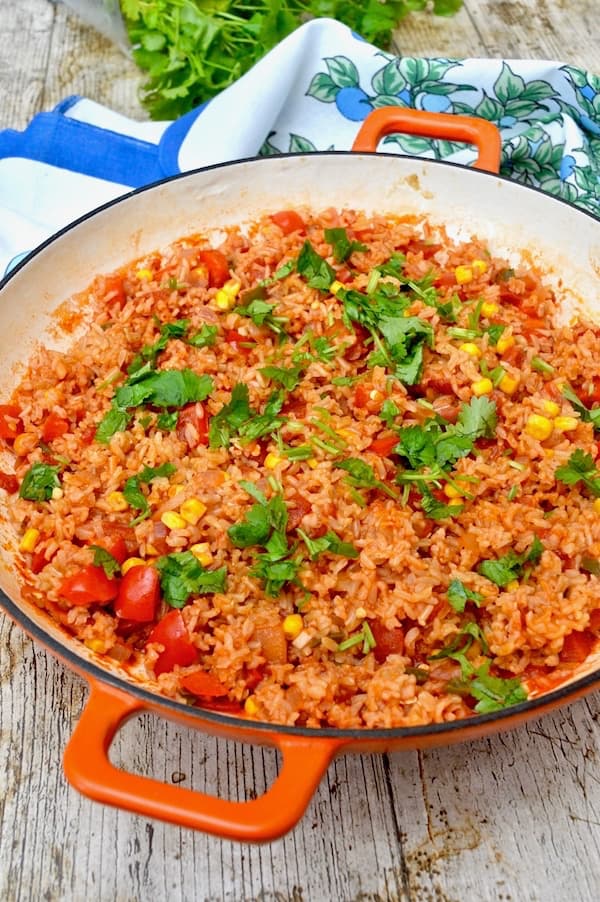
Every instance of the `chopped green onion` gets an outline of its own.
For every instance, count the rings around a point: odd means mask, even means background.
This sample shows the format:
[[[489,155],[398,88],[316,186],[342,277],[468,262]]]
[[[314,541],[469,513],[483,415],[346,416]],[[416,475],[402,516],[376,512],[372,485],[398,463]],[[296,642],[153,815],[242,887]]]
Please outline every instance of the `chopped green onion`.
[[[518,494],[520,489],[521,488],[517,485],[513,485],[507,494],[507,497],[508,501],[513,501]]]
[[[468,329],[456,327],[450,327],[447,331],[448,335],[452,338],[463,340],[472,340],[480,336],[479,330]]]
[[[555,368],[550,364],[545,361],[541,358],[536,356],[531,359],[531,365],[532,369],[542,374],[549,375],[553,374],[555,372]]]

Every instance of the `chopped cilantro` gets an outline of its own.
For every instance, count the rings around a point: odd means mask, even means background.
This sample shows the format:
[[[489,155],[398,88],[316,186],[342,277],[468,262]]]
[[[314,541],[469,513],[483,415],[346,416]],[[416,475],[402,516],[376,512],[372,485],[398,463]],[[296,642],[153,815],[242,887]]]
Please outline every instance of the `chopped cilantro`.
[[[285,336],[285,331],[284,327],[288,320],[288,317],[274,316],[272,312],[276,309],[276,304],[271,304],[261,299],[256,299],[244,306],[239,306],[234,309],[234,312],[251,319],[254,324],[260,327],[265,326],[272,330],[276,335]]]
[[[218,326],[214,325],[210,325],[205,323],[201,327],[199,331],[193,335],[188,336],[186,340],[188,344],[196,348],[211,347],[216,343],[216,341],[218,330]]]
[[[147,518],[150,514],[150,508],[146,497],[141,488],[141,484],[148,484],[156,478],[170,476],[176,471],[176,467],[170,463],[165,463],[156,468],[144,467],[136,476],[128,477],[123,488],[123,494],[130,507],[141,512],[139,516],[134,519],[130,525],[134,525]]]
[[[158,356],[167,346],[169,339],[174,338],[183,338],[186,334],[189,327],[189,319],[183,319],[169,323],[161,324],[160,335],[155,344],[142,346],[142,348],[134,358],[128,369],[129,375],[135,374],[147,361],[154,368],[156,364],[156,360]]]
[[[285,533],[288,517],[287,510],[282,494],[276,494],[268,501],[262,493],[258,491],[252,483],[242,482],[242,487],[255,498],[256,502],[245,515],[243,520],[228,529],[228,535],[235,547],[244,548],[256,545],[265,546],[273,531]]]
[[[265,552],[256,556],[254,565],[250,571],[250,575],[261,580],[264,590],[269,597],[276,598],[285,584],[289,582],[298,584],[298,572],[301,566],[301,561],[292,559],[288,556],[290,552],[285,534],[274,532],[265,546]]]
[[[527,569],[528,564],[535,565],[539,563],[544,547],[536,535],[528,551],[518,555],[512,550],[500,558],[485,560],[478,565],[478,572],[499,587],[503,588],[513,581],[519,579]]]
[[[335,279],[336,274],[332,267],[314,249],[310,242],[306,240],[301,250],[296,263],[296,271],[307,280],[308,286],[323,291],[328,291]]]
[[[506,328],[506,326],[502,324],[492,324],[485,329],[485,330],[489,336],[490,343],[494,346],[496,346],[500,338],[504,332]]]
[[[297,531],[305,544],[312,560],[316,560],[319,555],[327,551],[333,554],[353,559],[358,557],[359,552],[352,544],[343,541],[331,530],[324,535],[315,539],[311,539],[303,530],[299,529]]]
[[[585,453],[582,449],[576,449],[571,455],[566,464],[556,469],[555,474],[556,478],[565,484],[570,486],[575,485],[580,482],[596,497],[600,497],[600,472],[596,469],[593,459],[589,453]]]
[[[19,491],[19,497],[28,500],[40,502],[52,499],[53,490],[60,487],[60,480],[58,475],[61,468],[58,466],[53,466],[43,463],[34,463],[26,473],[21,483]]]
[[[468,601],[473,601],[478,608],[484,599],[483,595],[466,587],[461,580],[455,578],[449,583],[447,594],[448,600],[451,606],[456,612],[461,613],[465,610],[465,606]]]
[[[179,411],[173,411],[171,412],[163,412],[159,414],[156,421],[156,425],[158,429],[166,431],[172,431],[177,425],[179,417]]]
[[[372,466],[358,458],[348,458],[334,463],[334,467],[345,470],[348,474],[345,480],[351,487],[359,489],[364,488],[368,489],[377,488],[395,500],[398,498],[397,494],[385,483],[376,477]]]
[[[131,414],[126,411],[112,405],[100,422],[96,430],[95,439],[98,443],[108,444],[113,435],[118,432],[125,431],[131,420]]]
[[[93,565],[102,567],[107,577],[110,579],[120,575],[121,571],[120,564],[112,554],[102,547],[95,545],[90,545],[89,549],[94,552]]]
[[[367,246],[358,241],[354,241],[349,239],[345,228],[332,228],[324,230],[324,236],[326,241],[331,245],[335,262],[340,263],[344,262],[356,251],[368,251]]]
[[[205,569],[191,551],[173,553],[159,558],[154,565],[159,571],[163,598],[172,608],[183,608],[191,596],[212,593],[222,593],[226,591],[227,569],[223,567],[210,571]]]
[[[116,391],[113,405],[122,411],[145,403],[158,407],[182,407],[190,403],[204,400],[213,388],[213,379],[207,375],[197,375],[192,369],[153,371],[147,363],[135,373]]]
[[[292,367],[286,368],[274,366],[268,366],[260,369],[259,372],[266,378],[279,384],[288,391],[292,391],[297,387],[301,380],[302,366],[298,365]]]
[[[458,516],[464,510],[464,505],[460,504],[447,504],[436,499],[426,485],[420,486],[421,498],[421,507],[426,516],[434,520],[441,520],[450,517]]]
[[[519,678],[511,678],[507,679],[492,676],[489,672],[491,661],[486,661],[476,670],[466,687],[468,694],[479,700],[475,708],[476,712],[482,714],[494,712],[527,700],[528,696],[526,691]]]
[[[249,442],[270,434],[280,427],[286,420],[278,416],[285,400],[285,392],[282,390],[278,390],[271,393],[261,414],[252,413],[251,419],[243,423],[239,428],[238,432],[243,442]]]
[[[383,403],[379,413],[380,418],[390,429],[395,419],[400,414],[400,410],[391,398],[387,398]]]
[[[283,279],[290,275],[295,269],[296,264],[294,260],[289,260],[276,270],[276,272],[270,277],[262,280],[257,286],[258,289],[262,289],[271,285],[278,281]],[[256,297],[248,297],[248,300],[254,300]],[[259,297],[264,298],[266,294],[260,294]]]
[[[243,383],[237,383],[232,390],[230,402],[222,407],[220,411],[211,418],[209,429],[209,444],[211,448],[228,447],[232,436],[239,430],[240,426],[251,418],[253,414],[249,404],[249,393],[248,386]]]
[[[570,386],[566,383],[562,389],[563,396],[569,401],[576,412],[578,412],[583,422],[590,422],[595,431],[600,431],[600,407],[591,408],[587,408]]]

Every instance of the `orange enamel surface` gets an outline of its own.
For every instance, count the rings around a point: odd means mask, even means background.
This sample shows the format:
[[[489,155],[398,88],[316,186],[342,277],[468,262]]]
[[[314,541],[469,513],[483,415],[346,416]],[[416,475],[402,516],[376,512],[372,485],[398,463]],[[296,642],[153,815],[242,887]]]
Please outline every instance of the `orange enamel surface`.
[[[498,173],[500,166],[501,141],[499,132],[495,125],[483,119],[443,113],[437,113],[394,107],[384,107],[374,111],[367,117],[354,142],[352,150],[359,152],[375,152],[382,137],[394,132],[402,132],[430,138],[438,138],[468,143],[476,146],[478,150],[478,158],[473,168]]]

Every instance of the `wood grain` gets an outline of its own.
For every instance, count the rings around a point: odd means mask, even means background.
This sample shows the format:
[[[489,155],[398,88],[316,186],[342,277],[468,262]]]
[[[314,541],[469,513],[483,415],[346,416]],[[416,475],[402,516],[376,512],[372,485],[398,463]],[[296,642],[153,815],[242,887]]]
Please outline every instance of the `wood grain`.
[[[163,902],[236,902],[249,899],[258,902],[455,902],[553,902],[597,900],[600,881],[600,699],[597,695],[517,731],[490,739],[431,752],[343,758],[333,764],[300,825],[285,838],[263,848],[237,845],[93,804],[66,785],[61,766],[61,754],[86,699],[85,684],[29,641],[6,617],[0,617],[0,899],[4,902]],[[133,65],[115,48],[81,24],[63,7],[41,0],[0,0],[0,126],[23,128],[35,112],[49,108],[68,93],[81,93],[130,116],[144,118],[135,98],[139,76]],[[412,14],[395,36],[398,45],[406,55],[493,56],[556,58],[600,71],[597,0],[466,0],[465,8],[452,20]],[[114,761],[131,770],[238,800],[262,792],[278,772],[275,752],[214,740],[145,715],[125,726],[111,751]]]

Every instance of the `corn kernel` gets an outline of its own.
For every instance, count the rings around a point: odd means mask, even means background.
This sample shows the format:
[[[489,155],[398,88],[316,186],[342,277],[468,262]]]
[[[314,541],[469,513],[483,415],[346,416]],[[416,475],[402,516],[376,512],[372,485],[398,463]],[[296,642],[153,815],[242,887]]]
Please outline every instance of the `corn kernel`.
[[[123,493],[119,491],[113,491],[107,495],[107,502],[111,510],[118,512],[124,511],[128,509],[129,505]]]
[[[515,591],[519,586],[519,582],[516,580],[512,580],[506,585],[506,589],[509,591]]]
[[[330,291],[332,295],[336,296],[339,291],[344,288],[344,284],[337,280],[332,282],[330,287]]]
[[[460,350],[472,356],[477,358],[482,356],[482,352],[480,348],[473,342],[465,342],[459,346],[459,350]]]
[[[545,417],[537,414],[533,414],[529,416],[525,428],[528,435],[540,441],[546,440],[551,434],[553,430],[553,425],[552,421]]]
[[[462,497],[461,491],[454,486],[448,483],[446,483],[443,490],[445,495],[450,499],[456,499]]]
[[[519,377],[506,373],[499,382],[498,387],[502,392],[510,396],[512,396],[517,391],[519,384]]]
[[[318,463],[317,459],[313,458],[309,458],[306,462],[311,469],[315,469],[318,465]]]
[[[490,378],[485,377],[472,383],[471,387],[473,394],[478,397],[489,394],[493,391],[493,384]]]
[[[147,566],[147,561],[139,557],[131,557],[126,559],[121,566],[121,572],[124,576],[131,568],[139,566]]]
[[[267,454],[264,461],[264,466],[269,469],[274,469],[282,462],[282,458],[278,455],[272,452]]]
[[[500,336],[496,345],[496,348],[499,354],[503,354],[515,345],[515,340],[514,336],[509,334]]]
[[[19,550],[23,552],[32,552],[37,544],[40,536],[40,530],[33,528],[28,528],[25,532],[19,544]]]
[[[161,522],[171,530],[185,528],[187,524],[186,520],[179,514],[174,511],[167,511],[161,515]]]
[[[489,317],[493,316],[497,313],[499,309],[498,305],[492,302],[484,302],[481,307],[481,311],[484,316]]]
[[[52,500],[58,500],[64,497],[64,490],[60,487],[59,486],[55,486],[52,490],[52,494],[51,496]]]
[[[104,652],[105,646],[104,641],[100,639],[89,639],[85,641],[86,647],[94,652],[99,653]]]
[[[150,269],[146,268],[142,268],[136,272],[137,278],[142,281],[149,281],[153,279],[153,275]]]
[[[557,402],[547,399],[545,399],[542,404],[542,408],[549,417],[554,418],[558,416],[561,410],[560,406]]]
[[[486,272],[488,268],[488,264],[484,260],[480,259],[476,259],[472,261],[471,266],[472,270],[479,275],[480,275]]]
[[[600,498],[596,498],[593,503],[593,506],[596,513],[600,515]]]
[[[303,621],[301,615],[297,614],[292,614],[287,616],[286,616],[283,622],[283,630],[286,637],[293,640],[301,633],[303,626]]]
[[[236,298],[239,293],[241,287],[241,283],[235,279],[230,279],[222,286],[222,290],[231,298]]]
[[[473,277],[473,273],[472,269],[468,266],[460,265],[455,268],[455,279],[458,284],[464,284],[472,281]]]
[[[577,428],[579,421],[576,417],[570,416],[558,416],[554,421],[554,428],[561,433],[573,431]]]
[[[227,311],[231,309],[235,303],[235,299],[223,289],[219,289],[215,295],[215,304],[217,308],[223,311]]]
[[[256,702],[252,696],[249,696],[246,700],[244,704],[244,710],[246,714],[252,717],[258,713],[258,706]]]
[[[206,541],[201,543],[197,543],[191,546],[190,550],[201,564],[202,566],[206,567],[213,561],[213,555],[210,548],[210,544]]]
[[[206,512],[207,506],[197,498],[190,498],[181,505],[179,509],[179,513],[186,522],[191,525],[196,525]]]

